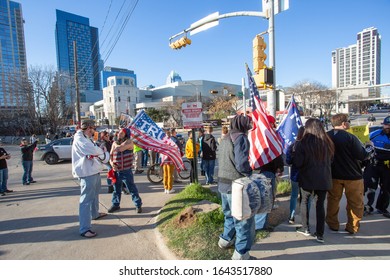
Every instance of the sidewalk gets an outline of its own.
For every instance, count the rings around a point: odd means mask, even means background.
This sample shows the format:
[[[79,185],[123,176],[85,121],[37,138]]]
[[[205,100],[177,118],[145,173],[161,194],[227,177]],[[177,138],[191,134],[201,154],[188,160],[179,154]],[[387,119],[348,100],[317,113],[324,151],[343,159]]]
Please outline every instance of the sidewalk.
[[[345,210],[345,199],[343,199],[339,214],[341,223],[339,232],[332,231],[325,225],[324,243],[318,243],[313,236],[307,237],[295,232],[295,228],[300,224],[290,225],[286,222],[281,224],[271,233],[269,238],[266,238],[255,244],[252,248],[251,254],[259,259],[268,260],[334,260],[343,259],[356,260],[360,259],[373,260],[390,260],[390,219],[378,214],[370,215],[362,218],[360,233],[352,235],[344,231],[346,219]],[[310,222],[311,228],[315,230],[314,207],[312,207]],[[297,217],[298,222],[301,219]]]
[[[152,260],[175,259],[174,255],[164,246],[162,239],[157,233],[156,218],[160,210],[174,194],[164,195],[162,185],[154,186],[149,183],[144,174],[135,175],[135,180],[143,201],[143,213],[138,215],[129,195],[123,195],[120,210],[100,220],[93,221],[93,230],[99,233],[97,237],[90,239],[82,238],[78,232],[78,211],[79,189],[77,182],[71,175],[71,166],[69,162],[49,165],[39,161],[34,161],[33,177],[38,183],[27,186],[21,186],[22,167],[18,165],[18,148],[11,152],[13,158],[9,163],[9,189],[14,189],[12,193],[0,198],[0,259],[5,260],[123,260],[127,259],[142,260]],[[332,232],[326,228],[324,244],[317,243],[313,237],[305,237],[295,232],[295,225],[281,224],[266,238],[254,245],[251,254],[259,259],[280,260],[345,259],[390,259],[390,220],[379,214],[364,217],[360,233],[353,235]],[[111,194],[106,193],[107,187],[102,187],[100,198],[100,212],[106,212],[111,205]],[[340,208],[340,220],[345,223],[345,200]],[[314,211],[312,211],[311,224],[314,229]],[[105,186],[105,173],[102,173],[102,185]],[[178,191],[183,188],[183,184],[174,187]]]

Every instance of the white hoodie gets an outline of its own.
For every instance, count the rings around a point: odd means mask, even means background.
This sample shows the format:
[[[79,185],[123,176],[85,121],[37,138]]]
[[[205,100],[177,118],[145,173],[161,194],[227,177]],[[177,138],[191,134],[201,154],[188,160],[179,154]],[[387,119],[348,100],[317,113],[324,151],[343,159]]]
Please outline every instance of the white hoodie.
[[[72,175],[77,178],[91,176],[99,173],[103,168],[102,161],[107,162],[109,159],[109,152],[105,152],[99,147],[90,139],[84,135],[82,130],[79,130],[74,136],[74,140],[72,146]],[[87,156],[93,156],[90,160]]]

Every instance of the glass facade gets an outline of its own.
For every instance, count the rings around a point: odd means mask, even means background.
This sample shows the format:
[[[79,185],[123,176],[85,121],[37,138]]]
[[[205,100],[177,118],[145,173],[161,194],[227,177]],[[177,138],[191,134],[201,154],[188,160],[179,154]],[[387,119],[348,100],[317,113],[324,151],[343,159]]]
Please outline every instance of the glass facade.
[[[21,4],[7,0],[0,0],[0,108],[5,109],[11,109],[22,108],[27,105],[23,100],[23,82],[27,77],[27,66],[24,35],[24,21],[22,15],[22,9]]]
[[[67,75],[73,82],[75,73],[74,52],[74,42],[76,42],[77,50],[77,71],[80,91],[87,90],[100,90],[100,69],[99,65],[100,57],[98,33],[98,29],[90,26],[89,23],[89,19],[84,17],[59,10],[56,10],[56,41],[57,61],[58,71],[63,75]],[[72,97],[69,92],[65,98],[67,103],[72,103]]]

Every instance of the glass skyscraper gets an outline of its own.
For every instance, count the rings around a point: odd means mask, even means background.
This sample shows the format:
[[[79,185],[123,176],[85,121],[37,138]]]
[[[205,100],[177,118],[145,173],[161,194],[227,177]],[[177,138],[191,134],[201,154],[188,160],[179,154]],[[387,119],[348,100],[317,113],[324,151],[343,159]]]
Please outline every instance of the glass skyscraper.
[[[56,39],[57,63],[59,73],[61,77],[67,76],[72,81],[74,81],[75,68],[74,59],[74,42],[76,42],[77,50],[77,67],[79,86],[79,90],[100,90],[100,74],[99,63],[100,59],[99,42],[98,29],[89,25],[89,19],[84,17],[59,10],[56,10],[56,27],[55,31]],[[70,94],[68,93],[65,99],[68,104],[73,101]]]
[[[26,81],[27,75],[27,67],[24,32],[24,23],[21,4],[7,0],[0,0],[0,107],[3,112],[7,110],[21,109],[27,105],[23,96],[23,81]]]

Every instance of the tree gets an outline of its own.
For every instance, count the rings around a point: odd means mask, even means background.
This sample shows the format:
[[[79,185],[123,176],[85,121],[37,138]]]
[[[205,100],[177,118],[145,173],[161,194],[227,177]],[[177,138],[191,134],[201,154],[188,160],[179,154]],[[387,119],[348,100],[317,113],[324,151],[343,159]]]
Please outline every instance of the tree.
[[[319,115],[327,114],[329,115],[331,111],[334,107],[336,103],[336,95],[335,91],[329,89],[324,85],[316,81],[307,81],[302,81],[295,84],[291,88],[286,89],[286,93],[292,94],[296,97],[296,101],[301,104],[304,110],[304,115],[311,115],[315,114],[316,110],[320,111]]]
[[[163,122],[169,118],[169,115],[166,110],[162,108],[163,109],[147,108],[145,111],[150,118],[155,122]]]
[[[208,109],[209,114],[211,119],[221,119],[225,118],[230,115],[234,114],[237,109],[237,103],[238,99],[237,97],[223,96],[218,96],[211,100],[211,104]]]

